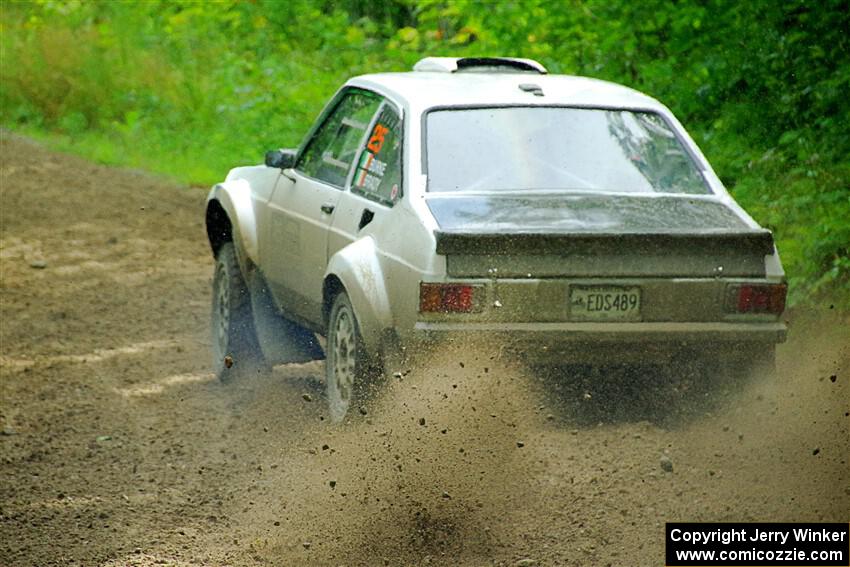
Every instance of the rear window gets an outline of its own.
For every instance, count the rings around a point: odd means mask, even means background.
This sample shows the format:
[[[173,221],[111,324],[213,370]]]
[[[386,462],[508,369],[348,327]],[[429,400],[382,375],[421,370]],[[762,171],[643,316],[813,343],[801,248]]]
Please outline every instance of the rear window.
[[[710,190],[696,164],[666,121],[654,113],[619,110],[553,107],[508,107],[504,108],[444,109],[429,111],[426,120],[428,191],[438,192],[550,190],[611,192],[708,194]]]

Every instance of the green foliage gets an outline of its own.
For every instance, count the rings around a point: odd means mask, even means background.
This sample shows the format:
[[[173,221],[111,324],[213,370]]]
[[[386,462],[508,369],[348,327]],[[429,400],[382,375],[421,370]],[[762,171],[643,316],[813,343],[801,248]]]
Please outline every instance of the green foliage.
[[[728,187],[757,220],[775,231],[792,286],[792,301],[815,301],[824,294],[837,295],[850,308],[850,138],[847,134],[850,114],[850,8],[846,0],[803,0],[740,2],[732,0],[559,1],[403,0],[225,0],[204,3],[187,0],[131,2],[65,0],[3,1],[0,18],[0,123],[51,141],[54,145],[110,163],[126,164],[163,172],[192,183],[211,184],[234,164],[256,162],[267,148],[295,146],[332,92],[353,74],[407,69],[423,55],[471,55],[504,54],[540,59],[552,72],[586,75],[629,85],[665,101],[688,127]]]

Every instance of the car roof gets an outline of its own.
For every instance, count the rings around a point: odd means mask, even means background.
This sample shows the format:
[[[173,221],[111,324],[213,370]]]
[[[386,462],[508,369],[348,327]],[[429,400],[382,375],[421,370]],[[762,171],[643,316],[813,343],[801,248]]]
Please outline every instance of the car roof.
[[[546,106],[557,105],[623,108],[629,109],[664,110],[664,106],[654,99],[640,92],[621,85],[591,78],[575,76],[509,72],[448,72],[414,71],[409,72],[372,74],[355,77],[349,80],[347,85],[368,88],[382,93],[409,107],[411,111],[420,112],[435,106],[535,105]],[[535,91],[543,93],[539,97]]]

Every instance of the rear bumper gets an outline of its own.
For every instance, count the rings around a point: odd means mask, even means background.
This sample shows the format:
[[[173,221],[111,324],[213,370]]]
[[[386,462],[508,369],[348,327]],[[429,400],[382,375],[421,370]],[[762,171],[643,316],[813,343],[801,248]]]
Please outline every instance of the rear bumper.
[[[416,322],[414,333],[415,339],[425,341],[467,342],[513,352],[543,361],[580,362],[628,362],[636,359],[645,360],[649,357],[663,358],[691,354],[722,353],[726,356],[748,357],[753,353],[745,346],[773,345],[786,341],[787,328],[783,322],[652,322],[610,323],[570,322],[548,323],[488,323]]]
[[[785,324],[781,322],[758,323],[726,322],[628,322],[618,323],[566,322],[550,323],[416,322],[415,329],[418,334],[442,334],[446,333],[504,335],[519,340],[529,340],[559,343],[598,341],[637,342],[653,342],[660,341],[683,342],[727,341],[731,342],[754,341],[777,343],[785,341],[787,332]]]

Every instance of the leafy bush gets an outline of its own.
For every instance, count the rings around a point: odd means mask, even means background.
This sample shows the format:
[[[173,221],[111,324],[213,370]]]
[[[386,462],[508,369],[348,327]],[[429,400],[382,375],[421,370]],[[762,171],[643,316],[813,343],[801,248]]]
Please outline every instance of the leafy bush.
[[[420,56],[506,54],[536,58],[555,72],[587,75],[629,85],[664,100],[689,128],[728,187],[757,220],[775,231],[792,286],[792,302],[815,301],[825,294],[836,295],[850,308],[850,139],[846,132],[850,119],[850,13],[845,0],[736,2],[732,0],[615,2],[609,0],[494,2],[475,0],[258,0],[113,2],[108,0],[39,0],[35,2],[5,2],[0,19],[0,121],[6,126],[47,140],[55,146],[110,163],[127,164],[169,174],[189,183],[210,184],[234,164],[256,162],[267,148],[295,146],[332,92],[354,73],[409,69]]]

